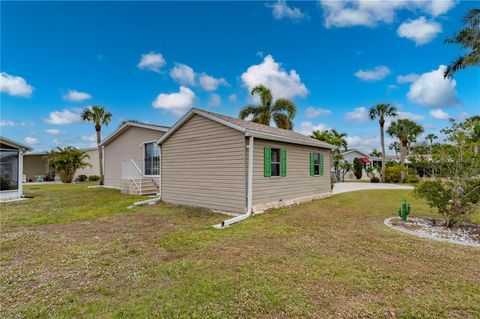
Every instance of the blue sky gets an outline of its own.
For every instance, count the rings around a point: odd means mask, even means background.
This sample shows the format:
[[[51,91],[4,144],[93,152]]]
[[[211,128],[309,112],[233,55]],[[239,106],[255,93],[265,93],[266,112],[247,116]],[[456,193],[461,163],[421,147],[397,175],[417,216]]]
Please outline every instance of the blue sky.
[[[104,137],[116,129],[122,120],[129,119],[172,126],[191,106],[235,116],[241,107],[253,101],[247,91],[256,84],[262,83],[272,88],[275,97],[287,97],[294,101],[298,109],[294,129],[306,133],[314,129],[332,128],[348,133],[350,146],[367,150],[378,146],[378,124],[366,119],[366,109],[375,103],[388,102],[398,106],[402,117],[414,119],[423,125],[427,133],[436,132],[446,126],[448,117],[460,118],[480,113],[480,70],[471,68],[457,73],[453,80],[443,80],[442,68],[462,53],[459,47],[442,42],[462,27],[461,18],[476,2],[438,1],[402,1],[395,2],[353,1],[283,2],[159,2],[137,3],[88,2],[84,3],[61,2],[45,3],[1,2],[1,135],[29,144],[37,151],[64,145],[87,147],[93,144],[93,126],[79,121],[78,113],[80,109],[93,104],[103,105],[113,113],[113,120],[103,133]]]

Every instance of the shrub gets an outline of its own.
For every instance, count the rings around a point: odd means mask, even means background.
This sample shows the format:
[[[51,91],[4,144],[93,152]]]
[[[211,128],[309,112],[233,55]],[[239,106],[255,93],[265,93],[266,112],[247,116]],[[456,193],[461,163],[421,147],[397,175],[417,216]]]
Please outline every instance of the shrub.
[[[385,177],[386,182],[389,183],[399,183],[401,180],[401,172],[402,170],[400,166],[398,165],[394,165],[396,166],[391,166],[386,168]]]
[[[406,176],[405,180],[404,178],[404,183],[418,183],[420,180],[418,176],[413,174]]]
[[[353,168],[354,174],[357,179],[361,179],[362,177],[363,166],[364,166],[362,161],[358,158],[355,158],[353,162]]]
[[[372,176],[370,180],[372,184],[373,183],[379,183],[380,181],[380,179],[378,177],[374,176]]]
[[[99,176],[95,175],[90,175],[89,177],[88,175],[88,180],[91,181],[97,181],[101,178]]]
[[[49,168],[54,169],[56,173],[58,173],[63,183],[68,183],[72,182],[74,176],[77,169],[79,169],[92,166],[86,161],[90,157],[83,151],[74,147],[68,146],[66,147],[58,147],[57,149],[50,152],[46,155],[49,164]]]
[[[79,175],[78,177],[78,181],[82,182],[87,180],[88,178],[87,176],[82,174],[83,175]]]

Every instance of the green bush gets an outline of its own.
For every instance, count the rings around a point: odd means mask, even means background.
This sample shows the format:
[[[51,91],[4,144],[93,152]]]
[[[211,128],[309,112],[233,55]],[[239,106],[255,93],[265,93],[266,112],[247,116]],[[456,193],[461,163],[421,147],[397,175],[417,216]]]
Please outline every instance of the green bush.
[[[413,174],[406,176],[404,180],[404,183],[418,183],[420,180],[418,176]]]
[[[87,180],[88,178],[87,176],[82,174],[83,175],[79,175],[78,177],[78,181],[82,182]]]
[[[89,177],[88,175],[88,180],[91,181],[97,181],[101,178],[99,176],[95,175],[90,175]]]
[[[362,177],[363,166],[364,166],[362,161],[358,158],[355,158],[353,162],[353,168],[354,174],[357,179],[361,179]]]
[[[386,168],[385,177],[386,182],[389,183],[399,183],[401,180],[401,167],[398,165],[394,165],[396,166],[391,166]]]
[[[373,177],[372,176],[370,180],[371,182],[372,183],[379,183],[380,181],[380,179],[378,177],[374,176]]]

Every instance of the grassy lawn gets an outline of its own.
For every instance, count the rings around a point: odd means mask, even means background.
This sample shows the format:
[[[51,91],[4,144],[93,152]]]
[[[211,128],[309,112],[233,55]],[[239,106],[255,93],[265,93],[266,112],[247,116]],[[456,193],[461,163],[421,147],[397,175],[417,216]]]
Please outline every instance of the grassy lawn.
[[[432,216],[433,212],[421,201],[412,198],[410,191],[367,191],[341,194],[333,197],[253,217],[227,229],[217,230],[210,226],[226,217],[198,209],[162,204],[126,209],[137,197],[122,195],[116,191],[103,189],[86,190],[84,185],[28,187],[27,192],[36,196],[32,200],[1,205],[1,312],[2,317],[71,318],[149,318],[153,317],[206,318],[289,318],[296,317],[367,318],[478,318],[480,310],[480,249],[426,240],[399,233],[384,226],[383,219],[394,214],[404,195],[412,205],[412,216]]]

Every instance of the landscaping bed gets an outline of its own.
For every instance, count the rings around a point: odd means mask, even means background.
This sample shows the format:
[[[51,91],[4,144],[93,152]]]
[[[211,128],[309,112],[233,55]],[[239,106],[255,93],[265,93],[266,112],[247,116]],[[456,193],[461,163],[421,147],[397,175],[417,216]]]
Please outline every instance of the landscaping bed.
[[[448,227],[443,226],[443,221],[440,219],[424,217],[412,217],[405,221],[397,217],[386,219],[385,224],[388,226],[401,231],[403,230],[408,233],[417,236],[459,244],[480,247],[480,225],[468,223],[464,223]]]

